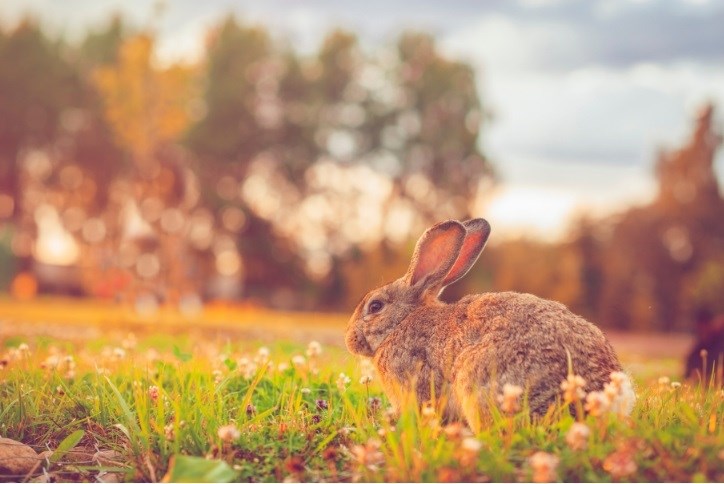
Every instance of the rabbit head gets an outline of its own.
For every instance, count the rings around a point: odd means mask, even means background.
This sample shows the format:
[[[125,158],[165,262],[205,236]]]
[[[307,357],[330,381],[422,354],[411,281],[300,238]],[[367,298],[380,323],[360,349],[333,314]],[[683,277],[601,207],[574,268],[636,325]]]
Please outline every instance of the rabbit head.
[[[486,220],[478,218],[462,223],[454,220],[450,220],[436,224],[427,230],[417,242],[408,271],[400,278],[370,292],[364,296],[356,308],[350,320],[346,335],[346,345],[350,352],[364,356],[373,356],[376,350],[395,327],[415,310],[422,306],[441,305],[438,297],[444,287],[455,282],[464,276],[474,264],[482,251],[490,234],[490,226]]]

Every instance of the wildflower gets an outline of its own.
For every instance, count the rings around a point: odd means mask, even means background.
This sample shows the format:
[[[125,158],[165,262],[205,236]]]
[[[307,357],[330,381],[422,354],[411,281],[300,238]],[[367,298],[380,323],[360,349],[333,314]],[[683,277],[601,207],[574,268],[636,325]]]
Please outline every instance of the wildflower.
[[[318,356],[322,353],[322,348],[320,343],[316,341],[311,341],[308,345],[306,352],[307,356],[310,358],[314,358]]]
[[[566,442],[572,450],[583,450],[587,447],[588,439],[591,433],[589,428],[584,424],[576,421],[570,428],[565,437]]]
[[[65,391],[64,390],[61,386],[57,386],[56,389],[56,393],[59,395],[65,395]]]
[[[289,369],[289,365],[285,362],[280,362],[277,367],[277,369],[279,372],[283,372]]]
[[[315,406],[316,404],[317,409],[322,410],[326,410],[330,407],[328,407],[328,403],[326,400],[322,399],[319,399],[315,401]]]
[[[301,388],[300,392],[305,395],[309,394],[311,393],[311,389],[304,387],[305,388]]]
[[[301,355],[296,355],[292,357],[291,361],[294,367],[301,367],[305,365],[306,361],[305,357]]]
[[[122,340],[121,345],[124,349],[129,350],[135,348],[137,344],[137,340],[135,334],[131,333],[127,333],[129,334]]]
[[[68,370],[72,370],[75,369],[76,365],[74,358],[72,355],[67,355],[63,360],[63,361],[65,365]]]
[[[455,440],[459,439],[462,435],[463,429],[463,425],[459,422],[454,422],[444,427],[443,431],[447,437],[451,440]]]
[[[421,412],[422,416],[427,418],[434,417],[436,412],[434,406],[430,403],[429,402],[424,405],[423,406]]]
[[[611,381],[604,386],[604,392],[609,399],[610,405],[610,410],[615,413],[622,415],[627,415],[631,413],[636,397],[632,387],[631,381],[629,376],[622,372],[612,372],[610,377]]]
[[[117,347],[113,349],[112,354],[112,355],[115,360],[120,360],[124,359],[126,355],[126,351],[123,348]]]
[[[49,355],[40,365],[42,369],[52,370],[58,368],[61,363],[61,358],[57,355]]]
[[[361,371],[362,377],[360,381],[362,383],[364,379],[367,383],[371,381],[372,381],[374,373],[374,368],[373,364],[371,360],[365,358],[361,360]]]
[[[237,360],[237,366],[238,370],[244,378],[248,380],[252,378],[256,373],[258,368],[256,363],[249,358],[244,356]]]
[[[380,410],[381,406],[381,402],[380,398],[376,397],[372,397],[368,399],[368,407],[372,413],[374,413]]]
[[[369,375],[364,375],[359,379],[360,384],[364,385],[368,385],[372,380],[372,377]]]
[[[518,386],[506,383],[503,387],[503,393],[497,397],[502,410],[507,413],[514,413],[520,409],[518,398],[523,394],[523,389]]]
[[[168,423],[164,428],[164,433],[167,440],[174,440],[175,434],[174,424],[172,423]]]
[[[321,419],[321,416],[318,414],[314,414],[312,417],[312,423],[316,425],[316,424],[320,423]]]
[[[671,386],[673,389],[677,389],[681,387],[681,383],[677,381],[673,381],[672,383],[671,381]]]
[[[623,448],[622,450],[618,450],[609,455],[603,462],[603,467],[613,478],[622,479],[632,474],[637,471],[637,466],[632,456],[631,452]]]
[[[225,442],[232,442],[237,440],[241,435],[239,429],[233,424],[229,424],[219,427],[217,434],[220,439]]]
[[[471,437],[468,437],[462,440],[461,448],[465,451],[472,454],[477,454],[481,450],[482,446],[481,442],[475,438]]]
[[[658,379],[658,383],[661,385],[669,385],[670,383],[670,378],[666,376],[663,376]]]
[[[356,445],[351,449],[353,458],[361,465],[372,471],[376,471],[384,462],[384,454],[380,451],[381,443],[378,439],[370,438],[365,445]]]
[[[337,380],[336,379],[336,384],[340,392],[344,392],[351,381],[351,379],[344,373],[340,373],[340,374]]]
[[[257,357],[260,361],[264,362],[267,361],[270,355],[270,350],[265,346],[261,346],[257,351]]]
[[[610,406],[610,402],[608,398],[604,392],[599,391],[589,392],[586,398],[585,410],[595,417],[600,416],[606,413]]]
[[[151,400],[155,402],[158,399],[159,395],[159,388],[154,385],[150,385],[148,389],[148,394]]]
[[[247,416],[251,416],[255,414],[256,414],[256,407],[252,404],[247,404],[246,408],[246,412]]]
[[[221,370],[217,369],[211,372],[214,377],[214,380],[215,384],[219,384],[223,379],[223,373]]]
[[[583,388],[586,384],[586,380],[579,375],[569,374],[566,379],[561,384],[561,388],[564,393],[564,399],[567,403],[571,403],[579,401],[584,398],[585,394]]]
[[[551,482],[557,480],[556,470],[560,459],[555,455],[540,451],[539,451],[529,457],[528,461],[533,472],[532,478],[533,482]]]
[[[17,348],[18,353],[22,356],[27,356],[30,354],[30,350],[29,345],[25,343],[21,343]]]

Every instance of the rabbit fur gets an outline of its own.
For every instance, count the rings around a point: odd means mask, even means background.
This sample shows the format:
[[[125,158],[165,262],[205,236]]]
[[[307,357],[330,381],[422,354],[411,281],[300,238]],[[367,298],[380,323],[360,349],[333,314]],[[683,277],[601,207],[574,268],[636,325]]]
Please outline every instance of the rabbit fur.
[[[351,353],[372,358],[386,394],[397,410],[411,396],[419,405],[436,399],[445,402],[444,418],[448,420],[465,419],[472,428],[478,428],[489,404],[506,382],[525,388],[531,414],[543,415],[561,394],[561,383],[569,373],[569,358],[574,372],[586,380],[585,391],[601,390],[613,372],[621,370],[621,366],[613,349],[601,331],[595,326],[557,302],[542,299],[530,294],[507,292],[469,295],[454,303],[444,303],[438,297],[443,288],[464,276],[481,254],[490,233],[490,225],[483,219],[474,219],[463,223],[453,220],[438,223],[426,231],[418,241],[407,273],[399,279],[370,292],[360,301],[351,318],[346,333],[346,345]]]

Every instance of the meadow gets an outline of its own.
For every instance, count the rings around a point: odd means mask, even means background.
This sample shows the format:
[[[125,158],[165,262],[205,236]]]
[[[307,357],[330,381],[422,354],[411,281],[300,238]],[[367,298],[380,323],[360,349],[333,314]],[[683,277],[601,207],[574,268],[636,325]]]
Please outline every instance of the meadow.
[[[341,334],[343,327],[325,323],[322,317],[308,316],[307,326],[317,330],[299,330],[298,321],[279,315],[281,332],[269,333],[275,316],[257,314],[257,325],[252,312],[245,324],[249,331],[222,331],[215,327],[155,325],[140,320],[105,328],[99,323],[65,327],[46,318],[46,325],[4,323],[0,335],[0,436],[25,444],[39,455],[30,471],[18,474],[0,470],[1,480],[42,482],[205,481],[438,481],[442,482],[533,481],[724,481],[724,394],[720,375],[705,381],[677,381],[677,361],[656,359],[645,362],[628,360],[639,398],[630,417],[620,416],[601,402],[595,409],[584,394],[567,392],[576,405],[589,407],[587,416],[571,417],[561,391],[561,405],[534,423],[526,415],[524,395],[503,395],[482,432],[474,435],[462,425],[442,421],[435,406],[406,408],[398,415],[393,414],[369,364],[352,358],[329,334]]]

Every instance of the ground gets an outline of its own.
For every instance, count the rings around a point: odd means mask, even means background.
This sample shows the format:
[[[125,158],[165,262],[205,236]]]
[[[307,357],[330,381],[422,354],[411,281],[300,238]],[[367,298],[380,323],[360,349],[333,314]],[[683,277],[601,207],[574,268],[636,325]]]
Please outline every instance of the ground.
[[[719,382],[679,382],[681,359],[691,341],[688,337],[608,334],[633,378],[639,398],[630,417],[618,415],[601,394],[572,403],[590,408],[587,416],[572,417],[563,403],[540,421],[531,422],[526,413],[524,396],[509,392],[493,405],[491,419],[477,436],[461,425],[441,421],[435,407],[410,408],[393,416],[371,370],[343,349],[344,315],[274,313],[253,308],[213,305],[197,315],[168,311],[141,319],[129,309],[105,303],[56,300],[25,302],[0,300],[0,353],[6,362],[0,373],[0,436],[28,445],[36,454],[46,451],[27,478],[48,481],[184,481],[402,481],[551,481],[724,481],[724,396]],[[20,480],[26,478],[3,469],[0,444],[0,479]]]

